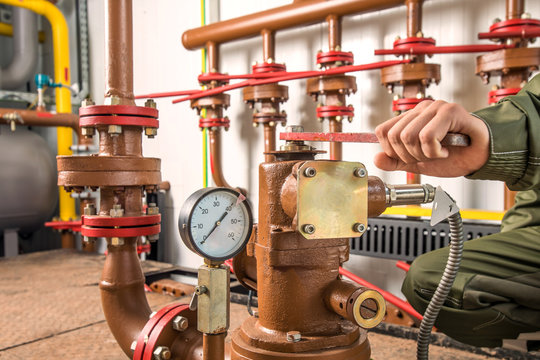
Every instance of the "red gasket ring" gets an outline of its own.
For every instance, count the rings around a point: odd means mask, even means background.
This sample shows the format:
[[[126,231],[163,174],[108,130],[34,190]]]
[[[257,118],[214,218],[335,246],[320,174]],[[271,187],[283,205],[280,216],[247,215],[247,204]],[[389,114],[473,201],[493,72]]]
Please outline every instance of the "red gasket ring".
[[[230,120],[227,118],[200,118],[199,121],[199,126],[200,128],[221,127],[229,128],[230,126]]]
[[[275,72],[279,72],[286,71],[286,67],[285,64],[275,63],[269,63],[265,62],[263,63],[258,63],[254,65],[252,65],[252,73],[256,73]]]
[[[518,93],[521,89],[522,88],[502,88],[504,89],[499,89],[491,91],[488,94],[488,102],[490,105],[496,103],[507,96],[514,95]]]
[[[45,227],[50,227],[56,230],[70,230],[74,232],[80,232],[81,230],[82,222],[81,220],[75,221],[71,220],[73,221],[57,221],[45,222]]]
[[[79,110],[79,116],[82,117],[86,116],[105,115],[127,115],[149,117],[154,118],[158,118],[159,111],[153,108],[129,105],[90,105],[92,106],[81,107]]]
[[[146,346],[146,342],[145,339],[148,339],[150,334],[161,318],[165,315],[170,311],[178,307],[185,306],[185,304],[180,304],[174,303],[166,306],[161,309],[149,319],[138,336],[137,340],[137,344],[133,356],[133,360],[141,360]]]
[[[328,106],[323,106],[317,107],[317,118],[332,117],[338,116],[349,117],[353,117],[354,115],[354,107],[350,106],[336,106],[326,105]]]
[[[413,109],[417,105],[421,102],[425,100],[431,100],[428,98],[417,99],[415,98],[401,98],[403,99],[393,100],[392,103],[392,111],[405,111]]]
[[[136,116],[122,115],[118,116],[106,115],[99,115],[97,116],[90,116],[80,117],[79,124],[80,127],[87,127],[99,125],[110,125],[133,126],[139,126],[144,127],[159,128],[159,121],[155,118]]]
[[[161,229],[160,224],[157,224],[149,226],[134,227],[114,228],[99,228],[91,227],[84,225],[81,228],[81,233],[83,236],[94,237],[104,237],[108,238],[115,237],[132,237],[154,235],[159,233]]]
[[[411,46],[424,45],[424,46],[429,45],[434,46],[436,43],[435,39],[431,38],[417,37],[407,37],[407,38],[395,40],[392,46],[396,49],[403,49],[403,48],[407,49],[411,47]]]
[[[330,51],[326,52],[318,52],[317,57],[316,64],[323,64],[330,63],[338,61],[342,61],[346,64],[354,64],[354,56],[352,52],[334,51]]]
[[[82,215],[82,225],[97,227],[113,227],[115,226],[130,227],[159,224],[161,221],[161,214],[157,214],[153,215],[149,215],[129,217],[110,217],[94,215]]]
[[[489,27],[489,32],[490,32],[495,34],[500,31],[511,30],[507,28],[518,27],[528,26],[535,27],[540,27],[540,20],[534,19],[509,19],[511,20],[506,20],[495,23]]]
[[[174,318],[184,311],[189,311],[189,305],[183,304],[170,310],[160,318],[156,325],[150,331],[148,335],[148,340],[144,349],[142,360],[152,360],[154,348],[164,328],[171,323]]]

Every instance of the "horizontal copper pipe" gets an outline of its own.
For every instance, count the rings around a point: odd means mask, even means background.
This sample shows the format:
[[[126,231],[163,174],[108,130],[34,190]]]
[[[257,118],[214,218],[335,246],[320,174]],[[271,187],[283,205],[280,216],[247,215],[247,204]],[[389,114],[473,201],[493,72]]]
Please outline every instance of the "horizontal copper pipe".
[[[233,19],[219,22],[186,31],[181,38],[185,49],[193,50],[203,47],[209,42],[220,44],[235,40],[259,35],[261,30],[274,31],[281,30],[298,26],[323,22],[329,14],[341,16],[384,9],[404,4],[403,0],[315,0],[311,1],[302,1]]]
[[[21,118],[15,121],[17,125],[32,126],[59,127],[69,127],[78,132],[79,126],[79,118],[77,115],[68,113],[58,113],[56,114],[42,111],[26,110],[7,108],[0,108],[0,123],[10,124],[10,121],[4,118],[4,115],[13,113],[17,114]]]

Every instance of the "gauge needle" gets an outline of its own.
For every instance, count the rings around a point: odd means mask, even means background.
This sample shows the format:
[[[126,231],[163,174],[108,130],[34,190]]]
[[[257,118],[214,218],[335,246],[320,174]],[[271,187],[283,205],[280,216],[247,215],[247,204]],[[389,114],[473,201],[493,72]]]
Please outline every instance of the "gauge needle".
[[[206,237],[207,238],[200,243],[203,244],[221,223],[223,220],[228,214],[228,212],[226,211],[215,224]]]

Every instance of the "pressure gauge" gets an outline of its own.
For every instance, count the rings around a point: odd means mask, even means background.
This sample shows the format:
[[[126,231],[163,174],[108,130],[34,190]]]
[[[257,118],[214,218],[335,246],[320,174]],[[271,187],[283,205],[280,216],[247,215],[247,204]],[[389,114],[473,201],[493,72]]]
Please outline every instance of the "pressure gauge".
[[[245,196],[234,190],[227,188],[204,188],[193,193],[186,201],[181,209],[178,224],[181,237],[187,247],[202,257],[215,261],[223,261],[233,257],[243,249],[249,240],[252,230],[253,220],[250,206]]]

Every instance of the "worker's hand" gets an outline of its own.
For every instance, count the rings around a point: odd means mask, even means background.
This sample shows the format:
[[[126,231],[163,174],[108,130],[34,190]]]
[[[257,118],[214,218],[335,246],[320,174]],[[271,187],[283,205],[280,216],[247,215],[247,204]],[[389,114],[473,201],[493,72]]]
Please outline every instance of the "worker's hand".
[[[482,120],[470,114],[460,105],[438,100],[425,100],[412,109],[379,125],[375,130],[377,136],[384,151],[376,155],[374,161],[376,166],[385,171],[401,170],[433,176],[446,177],[465,176],[478,170],[485,164],[488,158],[490,141],[488,128]],[[470,147],[443,147],[440,142],[448,132],[466,134],[471,138]]]

